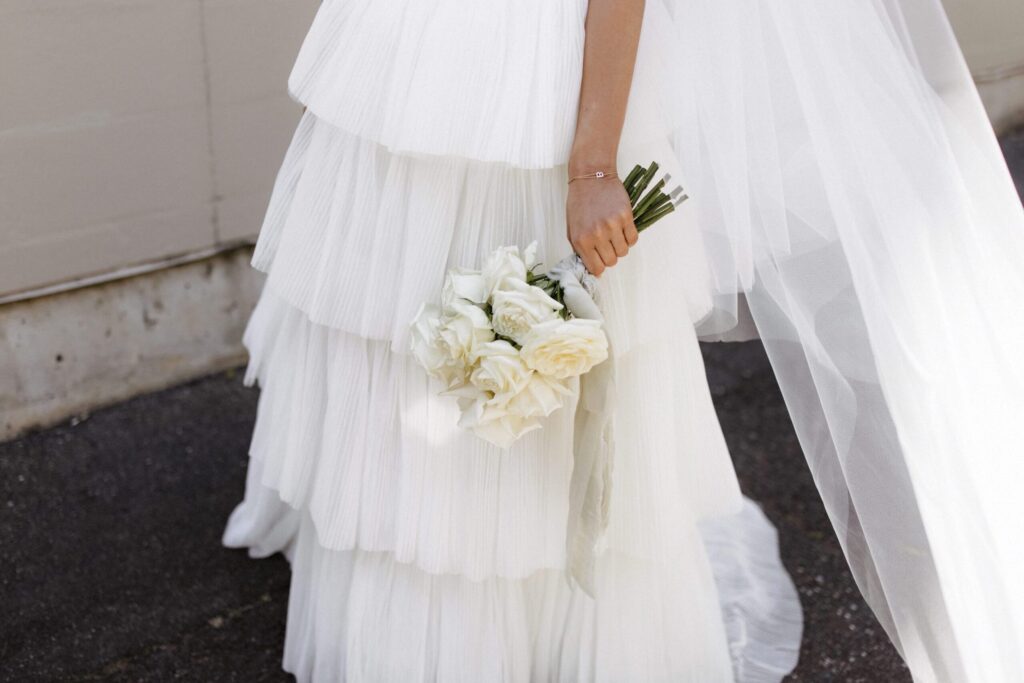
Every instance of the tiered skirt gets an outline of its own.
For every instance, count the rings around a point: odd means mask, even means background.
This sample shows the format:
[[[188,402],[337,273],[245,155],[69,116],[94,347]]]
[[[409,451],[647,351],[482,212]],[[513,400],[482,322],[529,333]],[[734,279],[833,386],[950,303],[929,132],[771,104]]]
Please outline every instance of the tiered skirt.
[[[550,265],[570,252],[565,238],[565,136],[571,133],[572,102],[564,88],[578,88],[584,2],[480,3],[476,10],[447,14],[466,3],[437,0],[432,22],[412,21],[422,10],[410,5],[396,27],[380,7],[394,3],[325,1],[291,77],[293,93],[308,105],[278,177],[254,258],[267,283],[244,336],[251,356],[246,379],[261,391],[244,499],[229,518],[224,544],[247,548],[254,557],[283,552],[293,565],[283,666],[302,682],[778,681],[795,664],[801,630],[799,602],[779,560],[774,529],[750,501],[743,501],[712,404],[693,324],[710,310],[710,289],[699,236],[686,205],[643,236],[629,256],[600,280],[600,298],[619,365],[614,413],[617,444],[608,545],[598,566],[596,597],[592,598],[565,581],[567,502],[573,465],[573,401],[548,418],[544,428],[501,450],[458,428],[455,400],[439,396],[440,389],[408,355],[408,324],[421,303],[438,299],[444,275],[451,266],[475,267],[494,248],[537,241],[541,258]],[[438,79],[449,32],[547,25],[531,60],[495,41],[472,42],[478,58]],[[620,161],[630,165],[655,159],[684,182],[664,131],[636,129],[624,137]],[[442,126],[430,98],[420,100],[416,90],[432,79],[474,85],[468,92],[451,92]],[[473,80],[481,58],[505,76],[501,83]],[[506,93],[531,94],[530,108]],[[515,17],[514,27],[496,23],[503,16]],[[488,103],[495,107],[482,133]]]

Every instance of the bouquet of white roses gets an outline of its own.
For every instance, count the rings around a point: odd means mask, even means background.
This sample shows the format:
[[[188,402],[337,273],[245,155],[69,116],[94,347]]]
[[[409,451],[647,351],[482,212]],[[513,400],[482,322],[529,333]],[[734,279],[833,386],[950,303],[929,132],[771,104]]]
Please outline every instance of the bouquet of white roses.
[[[411,325],[412,354],[431,376],[445,384],[444,394],[457,398],[462,413],[458,425],[501,447],[508,447],[522,435],[541,426],[541,420],[562,406],[570,392],[569,383],[608,358],[608,344],[600,314],[591,298],[596,283],[577,256],[570,256],[546,273],[538,273],[535,242],[522,250],[515,246],[501,247],[489,255],[479,270],[456,268],[447,273],[440,305],[425,302]],[[668,175],[644,193],[659,166],[654,162],[648,167],[636,166],[624,181],[633,206],[635,225],[641,231],[673,210],[686,197],[678,187],[667,194],[663,191]],[[574,293],[568,306],[566,292],[570,287]]]

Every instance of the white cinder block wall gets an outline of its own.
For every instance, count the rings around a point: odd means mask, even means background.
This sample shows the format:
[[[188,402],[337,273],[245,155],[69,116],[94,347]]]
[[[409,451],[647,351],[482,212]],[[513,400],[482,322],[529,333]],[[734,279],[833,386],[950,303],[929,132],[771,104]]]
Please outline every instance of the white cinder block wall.
[[[1024,124],[1024,0],[945,0],[946,8],[962,46],[990,116],[997,129],[1002,132],[1013,126]]]
[[[0,297],[250,238],[257,231],[268,191],[299,110],[286,96],[283,83],[318,2],[309,0],[0,0]]]

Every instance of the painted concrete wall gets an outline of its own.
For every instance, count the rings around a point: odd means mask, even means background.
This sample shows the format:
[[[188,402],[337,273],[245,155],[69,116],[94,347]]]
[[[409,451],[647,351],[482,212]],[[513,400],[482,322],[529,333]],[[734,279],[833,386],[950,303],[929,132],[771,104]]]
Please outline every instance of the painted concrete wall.
[[[945,0],[946,9],[974,73],[979,76],[991,77],[1005,71],[1024,70],[1024,3],[1019,0]]]
[[[300,109],[286,97],[284,86],[292,61],[319,2],[313,0],[1,0],[0,5],[0,296],[250,238],[258,229],[270,186]]]
[[[250,248],[238,248],[204,260],[158,270],[144,276],[120,279],[100,285],[72,290],[56,296],[32,299],[0,306],[0,441],[10,439],[33,427],[48,426],[73,416],[80,420],[95,408],[243,363],[246,357],[240,339],[259,290],[262,276],[249,266]]]
[[[947,10],[990,116],[999,131],[1013,126],[1024,123],[1024,0],[945,0]]]

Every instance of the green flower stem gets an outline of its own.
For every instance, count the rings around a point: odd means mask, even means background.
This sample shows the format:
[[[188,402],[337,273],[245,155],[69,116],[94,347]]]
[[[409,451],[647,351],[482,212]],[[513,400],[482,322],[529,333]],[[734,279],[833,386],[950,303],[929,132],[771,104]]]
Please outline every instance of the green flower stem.
[[[634,167],[623,181],[627,193],[631,193],[636,182],[644,171],[643,167],[638,164],[634,166]]]
[[[631,206],[635,206],[637,200],[646,187],[646,183],[650,180],[645,180],[647,177],[647,170],[644,169],[629,189],[629,198]]]
[[[661,178],[653,187],[636,205],[634,212],[635,215],[642,215],[648,208],[658,197],[665,184],[665,180]]]
[[[660,192],[659,195],[644,209],[634,215],[634,222],[642,220],[644,217],[661,208],[672,201],[670,196]]]
[[[671,203],[657,210],[658,211],[651,212],[644,216],[636,225],[638,233],[675,210],[675,205]]]
[[[651,226],[659,220],[664,218],[677,209],[675,204],[669,204],[647,215],[642,218],[637,226],[638,231]]]
[[[538,286],[543,289],[546,283],[550,284],[551,281],[546,274],[537,274],[530,270],[527,275],[527,284]]]
[[[657,171],[659,167],[657,162],[652,161],[650,165],[644,172],[630,195],[630,203],[634,206],[641,195],[646,191],[647,187]]]

